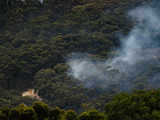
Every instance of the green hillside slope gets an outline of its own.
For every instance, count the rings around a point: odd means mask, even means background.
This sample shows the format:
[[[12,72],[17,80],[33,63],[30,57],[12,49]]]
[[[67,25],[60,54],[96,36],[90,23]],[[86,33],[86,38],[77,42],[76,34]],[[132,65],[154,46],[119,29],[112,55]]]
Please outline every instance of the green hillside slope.
[[[20,0],[0,0],[0,28],[1,26],[0,35],[0,86],[1,90],[0,97],[0,106],[9,105],[15,106],[20,103],[31,104],[35,99],[21,97],[22,92],[29,89],[35,89],[39,92],[39,96],[50,105],[54,106],[58,106],[64,109],[74,108],[77,111],[82,111],[85,107],[101,109],[104,109],[104,104],[112,98],[112,94],[119,92],[119,90],[113,85],[109,91],[94,88],[90,89],[86,88],[79,82],[67,75],[68,67],[66,63],[66,57],[67,57],[74,52],[83,52],[88,54],[95,59],[106,59],[114,54],[114,49],[119,46],[119,41],[117,37],[117,33],[127,34],[133,25],[126,17],[127,11],[131,9],[144,4],[153,0],[44,0],[43,5],[37,0],[26,0],[23,2]],[[31,110],[32,112],[32,108],[25,108]]]

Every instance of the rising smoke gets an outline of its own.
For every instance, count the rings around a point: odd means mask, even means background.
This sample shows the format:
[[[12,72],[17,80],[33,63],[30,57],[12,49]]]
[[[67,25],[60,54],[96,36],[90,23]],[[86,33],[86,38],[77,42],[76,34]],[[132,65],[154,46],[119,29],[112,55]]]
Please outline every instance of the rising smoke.
[[[159,43],[160,43],[158,38],[160,34],[160,18],[158,14],[155,9],[148,6],[143,6],[130,11],[128,14],[128,18],[130,18],[133,22],[134,20],[135,25],[133,28],[126,37],[120,38],[121,44],[121,49],[119,49],[117,53],[114,57],[109,59],[105,61],[94,60],[85,54],[74,53],[68,60],[67,62],[70,67],[68,74],[75,78],[79,80],[83,83],[85,87],[99,87],[107,89],[110,87],[108,86],[114,85],[118,86],[121,90],[130,90],[135,87],[134,83],[136,82],[133,80],[139,80],[139,83],[143,75],[147,76],[146,82],[153,86],[157,85],[156,83],[160,80],[159,71],[155,71],[150,74],[153,70],[160,66],[160,58],[159,51],[160,53]]]

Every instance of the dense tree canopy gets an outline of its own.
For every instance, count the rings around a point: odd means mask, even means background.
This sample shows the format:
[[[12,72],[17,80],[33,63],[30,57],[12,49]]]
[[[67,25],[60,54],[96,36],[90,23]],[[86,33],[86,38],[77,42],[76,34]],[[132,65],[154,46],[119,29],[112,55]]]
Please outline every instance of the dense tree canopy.
[[[160,90],[153,90],[149,91],[136,91],[131,94],[124,93],[118,94],[118,95],[114,97],[114,99],[107,103],[105,107],[105,111],[104,112],[102,111],[100,112],[94,109],[91,109],[87,111],[80,113],[77,114],[74,110],[71,109],[67,110],[63,110],[57,107],[56,108],[50,107],[46,104],[42,102],[38,101],[34,102],[32,106],[27,106],[23,104],[20,105],[13,108],[4,107],[0,108],[0,119],[4,120],[8,120],[8,118],[12,120],[118,120],[116,119],[123,120],[148,120],[152,119],[155,120],[159,120],[160,118],[160,110],[159,103],[160,95]]]
[[[117,38],[117,34],[121,33],[125,35],[128,33],[133,24],[127,20],[125,15],[127,10],[153,0],[44,0],[42,4],[39,0],[0,0],[0,28],[1,26],[0,35],[0,106],[14,106],[10,111],[6,108],[0,111],[0,118],[5,120],[7,115],[13,119],[27,119],[36,120],[47,119],[48,115],[50,120],[64,119],[71,120],[75,119],[84,120],[94,120],[92,117],[98,120],[103,120],[107,117],[102,113],[97,112],[99,111],[94,111],[83,113],[78,116],[73,110],[65,111],[58,108],[54,109],[47,108],[45,103],[35,103],[31,107],[32,102],[37,99],[26,97],[21,97],[23,91],[34,88],[45,102],[54,107],[58,106],[64,109],[74,109],[79,112],[92,108],[96,108],[99,110],[103,110],[106,102],[110,101],[114,93],[119,92],[113,84],[110,90],[100,90],[96,88],[86,89],[81,83],[81,82],[67,75],[68,67],[66,63],[66,58],[73,52],[85,52],[95,59],[103,59],[115,53],[114,50],[120,43]],[[144,78],[151,73],[149,73],[136,77],[141,80],[135,80],[136,86],[135,88],[145,89],[146,85]],[[30,106],[21,106],[15,107],[15,106],[21,103],[24,103]],[[153,116],[158,117],[158,110],[153,111]],[[146,107],[142,106],[142,108],[136,108],[139,109],[143,109],[150,112]],[[109,120],[112,115],[108,114],[106,109],[107,116]],[[114,106],[114,103],[109,106],[109,109]],[[153,72],[159,72],[158,68]],[[119,115],[123,113],[125,111],[120,111]],[[113,109],[113,115],[116,113]],[[123,119],[127,119],[125,115]]]

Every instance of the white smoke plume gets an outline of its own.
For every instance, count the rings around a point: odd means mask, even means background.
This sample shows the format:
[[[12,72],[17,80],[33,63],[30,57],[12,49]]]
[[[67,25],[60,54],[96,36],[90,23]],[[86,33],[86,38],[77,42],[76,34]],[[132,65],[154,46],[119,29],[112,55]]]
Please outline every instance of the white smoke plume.
[[[39,0],[40,3],[43,4],[44,0]]]
[[[105,61],[93,60],[85,54],[86,55],[75,53],[73,54],[71,58],[69,58],[67,62],[70,67],[68,74],[77,79],[81,81],[87,87],[96,87],[96,86],[104,88],[108,88],[110,84],[111,85],[114,84],[119,86],[121,90],[130,89],[134,86],[133,84],[133,80],[150,70],[152,68],[160,66],[160,54],[159,56],[160,49],[159,45],[160,33],[160,18],[155,9],[148,6],[143,6],[130,11],[128,14],[128,18],[131,18],[132,21],[135,21],[135,25],[133,28],[125,38],[120,38],[121,44],[121,49],[119,49],[116,55],[112,58]],[[153,83],[159,81],[160,81],[160,77],[159,79],[155,76],[159,76],[157,72],[151,75],[153,76],[148,76],[148,81],[149,83]],[[153,78],[154,82],[152,80]],[[159,35],[159,40],[158,38]]]

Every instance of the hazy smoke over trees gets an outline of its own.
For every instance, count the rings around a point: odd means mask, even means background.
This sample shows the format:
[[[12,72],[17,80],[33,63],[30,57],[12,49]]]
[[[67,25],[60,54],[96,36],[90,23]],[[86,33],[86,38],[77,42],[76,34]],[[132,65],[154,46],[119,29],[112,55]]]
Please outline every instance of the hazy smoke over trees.
[[[115,85],[119,86],[120,90],[129,90],[134,87],[134,83],[133,85],[135,79],[139,80],[140,76],[146,74],[147,78],[145,82],[149,83],[153,88],[159,80],[159,72],[155,72],[151,75],[147,74],[150,71],[160,66],[160,61],[159,63],[160,57],[159,53],[160,51],[159,45],[160,25],[160,18],[157,12],[157,10],[148,6],[142,6],[144,7],[139,7],[135,9],[128,12],[128,18],[134,21],[135,26],[133,28],[126,37],[120,38],[119,38],[121,42],[121,47],[117,50],[117,54],[112,58],[109,59],[105,61],[94,60],[89,57],[86,55],[82,54],[74,53],[71,58],[69,58],[67,62],[70,67],[68,74],[81,81],[83,82],[86,87],[96,87],[96,86],[107,89],[111,85],[115,84]]]

